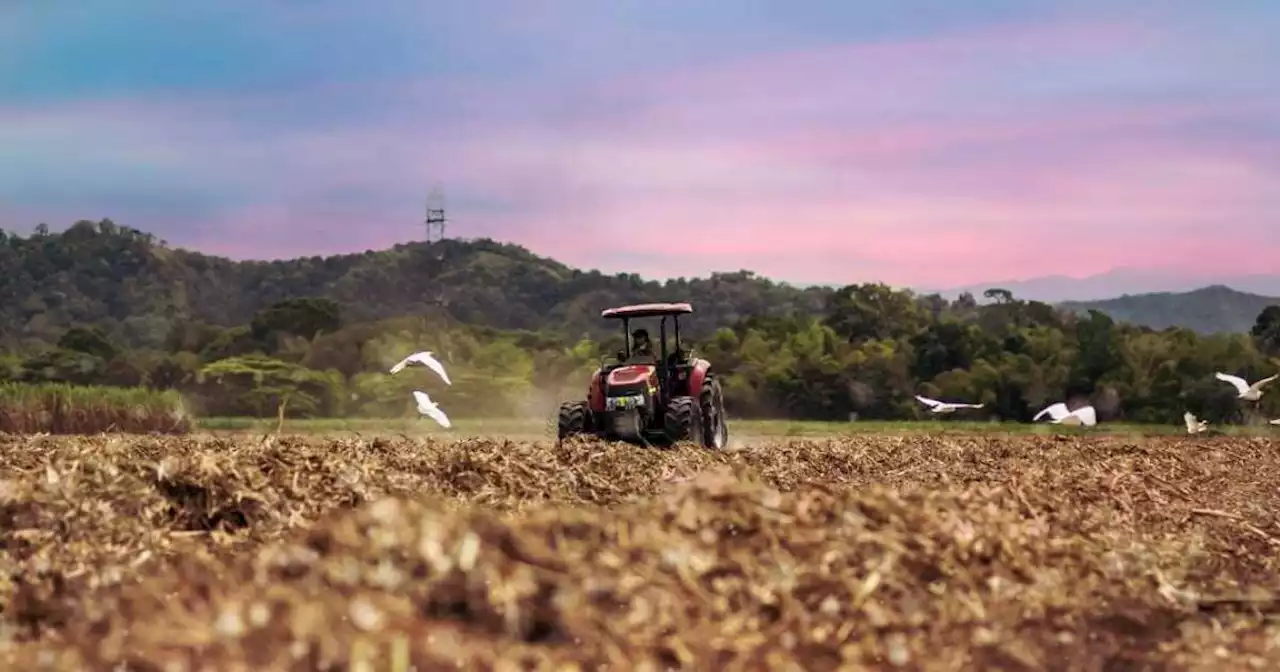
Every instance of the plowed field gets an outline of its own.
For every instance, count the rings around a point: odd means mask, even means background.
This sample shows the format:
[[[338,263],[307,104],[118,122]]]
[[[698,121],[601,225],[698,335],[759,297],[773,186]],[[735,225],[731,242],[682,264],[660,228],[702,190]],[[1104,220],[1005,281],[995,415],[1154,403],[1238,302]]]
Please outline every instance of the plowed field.
[[[1268,620],[1280,593],[1280,445],[1266,438],[888,437],[762,443],[720,454],[692,448],[665,451],[588,443],[565,445],[488,441],[100,437],[91,439],[0,436],[0,643],[5,669],[253,670],[318,669],[761,669],[1280,669],[1280,626]]]

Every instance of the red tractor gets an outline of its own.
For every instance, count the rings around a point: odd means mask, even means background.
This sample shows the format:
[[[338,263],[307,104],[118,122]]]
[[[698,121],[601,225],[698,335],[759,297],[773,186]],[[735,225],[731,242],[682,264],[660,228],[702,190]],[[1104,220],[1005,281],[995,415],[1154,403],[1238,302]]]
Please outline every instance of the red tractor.
[[[616,361],[604,361],[592,377],[585,401],[569,401],[561,404],[558,415],[558,439],[581,435],[668,446],[684,441],[695,442],[707,448],[719,449],[727,445],[728,435],[721,386],[707,360],[693,357],[690,351],[681,348],[679,316],[694,312],[690,303],[657,303],[619,307],[601,311],[602,318],[621,320],[624,336],[624,349],[617,354]],[[636,341],[637,336],[646,337],[647,330],[631,331],[631,320],[658,317],[659,340],[657,352]],[[668,320],[671,324],[673,339],[669,350],[667,335]]]

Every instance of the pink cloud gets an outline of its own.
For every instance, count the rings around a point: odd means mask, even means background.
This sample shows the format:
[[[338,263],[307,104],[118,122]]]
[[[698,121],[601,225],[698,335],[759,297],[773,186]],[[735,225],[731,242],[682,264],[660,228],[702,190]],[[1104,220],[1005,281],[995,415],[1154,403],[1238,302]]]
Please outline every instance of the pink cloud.
[[[915,39],[839,44],[781,53],[769,52],[682,72],[651,73],[609,82],[609,86],[650,86],[708,98],[727,86],[748,91],[761,84],[779,85],[831,83],[823,77],[833,69],[849,73],[876,72],[905,84],[922,81],[914,76],[925,75],[927,84],[947,80],[947,72],[964,67],[963,59],[1002,61],[1017,55],[1040,60],[1051,54],[1054,59],[1097,58],[1100,52],[1112,52],[1152,43],[1162,33],[1149,23],[1089,20],[1046,23],[992,24],[989,28]]]
[[[781,115],[819,120],[870,123],[890,119],[933,120],[957,111],[967,116],[1007,111],[1006,100],[983,101],[997,94],[1007,97],[1010,91],[974,91],[975,87],[991,87],[993,77],[998,89],[1020,84],[1001,80],[1000,73],[1028,76],[1018,70],[1032,63],[1042,69],[1030,71],[1034,79],[1051,77],[1054,65],[1082,61],[1101,63],[1156,44],[1161,33],[1150,25],[1116,21],[997,25],[988,29],[921,39],[832,45],[796,51],[772,52],[687,69],[635,73],[611,78],[575,93],[567,116],[577,127],[612,131],[632,136],[696,129],[714,135],[731,133],[745,124],[762,125]]]
[[[1280,206],[1280,135],[1200,133],[1201,124],[1275,119],[1280,106],[1266,99],[1135,101],[1109,96],[1137,75],[1116,63],[1168,72],[1181,65],[1158,29],[1144,24],[1071,24],[1016,26],[915,42],[851,45],[760,56],[685,71],[633,73],[579,89],[539,93],[533,84],[512,89],[430,78],[177,100],[106,101],[76,108],[0,111],[0,143],[25,138],[32,152],[69,143],[101,166],[126,166],[141,160],[196,179],[203,175],[228,197],[220,211],[192,218],[189,233],[172,241],[235,257],[277,257],[358,251],[415,239],[426,189],[442,182],[450,194],[456,235],[506,239],[573,265],[665,277],[749,268],[766,275],[803,282],[885,281],[899,285],[948,286],[1002,278],[1099,273],[1116,266],[1204,268],[1205,272],[1272,272],[1280,245],[1271,216]],[[273,126],[268,121],[283,110],[325,110],[368,99],[379,111],[374,119]],[[1084,92],[1025,93],[1055,76],[1087,74]],[[501,201],[505,208],[467,210],[467,200]]]
[[[954,74],[970,72],[973,65],[949,62],[975,52],[997,62],[1050,50],[1056,58],[1084,58],[1081,68],[1106,67],[1106,59],[1134,47],[1135,38],[1158,45],[1155,31],[1080,26],[1023,33],[1013,30],[932,43],[827,50],[646,78],[636,111],[607,114],[599,120],[576,118],[578,130],[553,166],[567,186],[556,197],[580,198],[558,222],[561,234],[520,235],[521,241],[571,262],[598,258],[600,246],[627,229],[654,233],[626,243],[628,251],[652,255],[671,248],[670,239],[703,263],[736,269],[735,258],[777,255],[758,270],[790,278],[873,279],[868,272],[904,285],[949,285],[1000,277],[1101,272],[1116,266],[1204,268],[1206,272],[1269,272],[1280,245],[1269,217],[1280,201],[1271,185],[1280,177],[1276,138],[1224,139],[1197,135],[1196,123],[1275,118],[1274,100],[1125,103],[1068,98],[1000,108],[957,96]],[[859,64],[894,65],[875,82],[912,113],[900,121],[887,114],[858,119],[861,101],[835,95]],[[839,107],[852,111],[848,122],[788,123],[787,114]],[[1210,229],[1230,239],[1219,248],[1196,242]],[[621,91],[638,83],[628,79],[608,88]],[[785,96],[806,90],[814,92],[798,102]],[[1006,49],[1003,36],[1025,36]],[[884,112],[873,100],[865,108]]]
[[[1205,230],[1235,220],[1212,215],[1185,215],[1177,209],[1184,203],[1196,204],[1203,194],[1189,193],[1170,204],[1150,201],[1129,206],[1059,212],[1067,203],[1019,200],[1015,197],[989,201],[886,200],[859,202],[854,198],[796,206],[784,201],[712,205],[680,201],[594,213],[579,228],[527,238],[529,246],[574,264],[598,263],[600,251],[615,245],[635,254],[672,255],[673,268],[666,275],[689,274],[675,269],[698,263],[717,271],[747,267],[772,276],[813,282],[882,280],[901,285],[938,286],[1009,277],[1027,277],[1055,272],[1096,273],[1118,266],[1204,268],[1205,272],[1226,270],[1264,272],[1274,268],[1275,244],[1250,246],[1241,255],[1238,240],[1202,245]],[[1269,230],[1258,227],[1250,238],[1261,239]]]
[[[736,269],[740,258],[776,257],[756,270],[791,278],[875,279],[871,272],[900,284],[941,285],[1060,272],[1093,273],[1121,265],[1151,267],[1200,265],[1209,270],[1266,270],[1277,245],[1267,214],[1280,204],[1271,186],[1280,171],[1257,152],[1256,144],[1179,137],[1178,125],[1218,111],[1178,107],[1114,110],[1111,125],[1099,110],[1007,126],[992,124],[879,125],[875,130],[824,128],[796,149],[765,134],[751,142],[729,143],[674,137],[667,143],[582,140],[554,166],[564,188],[555,196],[572,198],[575,187],[591,197],[556,207],[555,230],[520,228],[519,241],[572,263],[599,263],[599,250],[619,240],[622,231],[649,231],[625,241],[627,251],[656,256],[680,239],[680,248],[718,269]],[[1254,249],[1253,256],[1207,255],[1185,242],[1228,223],[1234,228],[1231,246]],[[842,163],[832,165],[829,154],[843,152]],[[990,148],[1013,142],[1014,146],[993,154]],[[950,158],[941,168],[932,162]]]

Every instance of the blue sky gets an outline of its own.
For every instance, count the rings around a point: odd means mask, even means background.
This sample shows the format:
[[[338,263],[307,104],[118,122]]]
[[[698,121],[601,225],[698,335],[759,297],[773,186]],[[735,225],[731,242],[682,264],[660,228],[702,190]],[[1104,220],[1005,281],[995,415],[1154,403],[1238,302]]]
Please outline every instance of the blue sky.
[[[1086,275],[1122,265],[1208,273],[1272,271],[1280,244],[1280,75],[1280,2],[954,2],[574,1],[380,2],[47,0],[0,4],[0,227],[25,233],[41,221],[59,229],[77,219],[109,217],[185,246],[238,258],[272,258],[376,249],[419,236],[424,197],[432,185],[443,185],[456,233],[512,241],[571,264],[664,277],[742,268],[798,282],[882,281],[932,287],[1051,274]]]

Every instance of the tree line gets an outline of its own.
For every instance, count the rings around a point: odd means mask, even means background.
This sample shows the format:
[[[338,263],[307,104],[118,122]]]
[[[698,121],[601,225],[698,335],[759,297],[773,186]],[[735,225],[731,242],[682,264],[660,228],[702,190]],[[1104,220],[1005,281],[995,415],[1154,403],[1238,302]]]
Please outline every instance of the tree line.
[[[1280,305],[1263,309],[1250,333],[1200,335],[1180,327],[1158,330],[1120,323],[1097,311],[1077,315],[994,288],[983,305],[967,294],[952,302],[872,283],[834,289],[817,310],[779,307],[723,325],[707,324],[699,311],[681,321],[699,325],[690,344],[699,355],[710,359],[723,381],[728,411],[736,417],[828,420],[917,418],[925,415],[913,395],[988,404],[976,417],[1027,421],[1045,405],[1066,399],[1088,399],[1104,421],[1179,423],[1185,409],[1215,423],[1244,421],[1232,387],[1213,378],[1215,370],[1255,379],[1280,371]],[[130,346],[97,325],[79,325],[63,330],[52,343],[29,344],[0,357],[0,380],[150,387],[182,391],[196,413],[206,416],[274,416],[282,406],[290,417],[393,417],[413,414],[409,391],[421,386],[458,416],[549,417],[560,400],[582,397],[592,369],[621,347],[621,332],[589,337],[567,337],[563,331],[502,329],[460,320],[446,309],[425,309],[417,315],[368,320],[349,317],[334,298],[297,297],[278,300],[254,312],[246,323],[227,327],[196,320],[175,320],[153,347]],[[403,356],[421,349],[433,350],[449,369],[455,385],[443,389],[437,380],[412,370],[391,377],[386,370]],[[1280,393],[1264,396],[1259,411],[1280,418]]]

